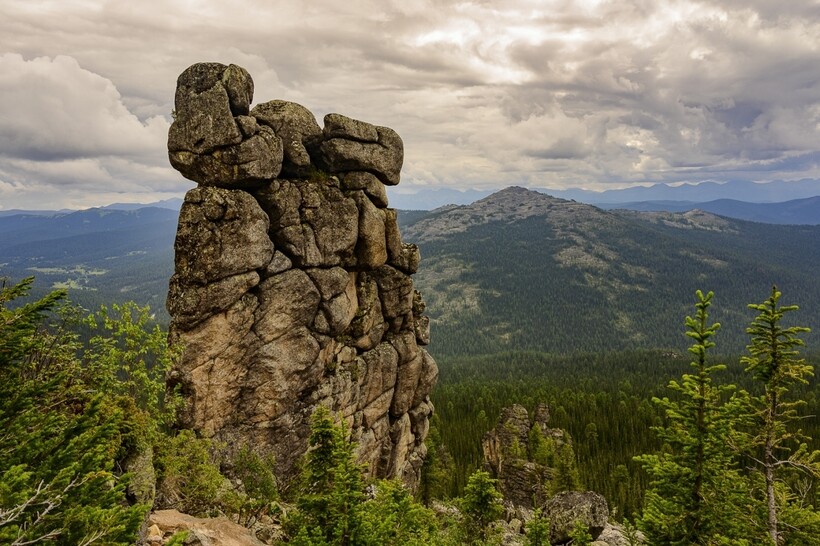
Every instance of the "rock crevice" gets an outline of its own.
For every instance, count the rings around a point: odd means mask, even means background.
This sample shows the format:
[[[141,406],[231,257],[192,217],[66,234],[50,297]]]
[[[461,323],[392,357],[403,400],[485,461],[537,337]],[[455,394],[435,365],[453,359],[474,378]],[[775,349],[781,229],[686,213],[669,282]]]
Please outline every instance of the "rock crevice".
[[[432,407],[428,396],[439,374],[435,362],[423,347],[429,342],[429,320],[423,314],[424,304],[411,279],[419,264],[418,246],[402,243],[394,209],[389,209],[384,185],[398,184],[403,158],[403,143],[395,131],[336,114],[326,115],[322,129],[308,109],[298,104],[276,99],[251,108],[254,81],[242,67],[202,62],[185,70],[178,78],[174,121],[169,132],[168,145],[170,164],[199,186],[189,191],[182,206],[175,246],[175,271],[169,287],[170,338],[184,347],[182,359],[172,374],[172,382],[181,384],[187,402],[181,423],[236,449],[246,445],[275,454],[278,478],[286,485],[294,476],[296,463],[307,447],[310,416],[318,405],[325,405],[345,419],[371,476],[401,478],[412,487],[418,479]]]

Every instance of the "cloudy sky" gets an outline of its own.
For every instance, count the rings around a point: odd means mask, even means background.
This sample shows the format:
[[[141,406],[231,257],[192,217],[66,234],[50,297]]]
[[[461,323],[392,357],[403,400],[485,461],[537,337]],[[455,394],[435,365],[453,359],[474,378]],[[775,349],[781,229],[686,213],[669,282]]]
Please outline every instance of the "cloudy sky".
[[[176,77],[190,64],[201,61],[235,63],[247,68],[255,80],[255,103],[279,98],[299,102],[320,117],[333,111],[396,129],[406,142],[401,189],[410,193],[428,187],[491,189],[513,184],[556,189],[575,187],[599,190],[649,183],[820,178],[820,3],[815,0],[342,0],[0,0],[0,208],[77,208],[121,201],[146,202],[180,195],[193,185],[169,168],[165,148]]]

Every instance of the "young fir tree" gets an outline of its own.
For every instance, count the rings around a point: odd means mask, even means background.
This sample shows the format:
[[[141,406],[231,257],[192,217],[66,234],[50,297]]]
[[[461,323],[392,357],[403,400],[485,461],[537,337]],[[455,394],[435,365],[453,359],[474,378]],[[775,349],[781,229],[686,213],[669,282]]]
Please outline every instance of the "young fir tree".
[[[336,426],[327,408],[319,407],[313,416],[309,442],[310,448],[305,457],[302,488],[296,501],[299,510],[287,524],[293,537],[288,543],[298,546],[375,546],[398,545],[404,546],[449,545],[453,543],[438,535],[434,513],[416,502],[401,483],[380,480],[373,484],[374,497],[368,500],[364,494],[365,484],[362,474],[363,467],[355,462],[355,445],[349,438],[343,421]]]
[[[695,357],[691,363],[694,373],[683,375],[680,382],[672,380],[667,387],[678,395],[676,399],[652,399],[665,411],[666,425],[653,428],[665,447],[660,453],[636,457],[648,474],[651,481],[646,492],[644,512],[639,524],[651,544],[685,545],[696,544],[710,544],[727,539],[743,539],[743,530],[738,528],[739,521],[735,490],[739,480],[728,441],[733,425],[734,404],[725,404],[723,400],[733,386],[715,386],[712,375],[724,369],[723,365],[710,363],[707,352],[716,344],[711,340],[719,328],[719,323],[709,324],[708,312],[713,296],[712,291],[705,295],[699,289],[696,293],[695,317],[686,317],[686,335],[694,341],[688,351]]]
[[[771,544],[796,543],[801,529],[793,525],[784,530],[781,509],[801,520],[801,527],[813,528],[815,532],[820,531],[820,518],[811,507],[805,510],[790,501],[790,494],[784,480],[787,473],[793,471],[805,473],[814,478],[820,477],[820,451],[809,452],[805,437],[791,427],[799,417],[797,408],[806,402],[788,400],[788,394],[796,384],[807,383],[807,377],[813,375],[813,367],[800,358],[796,348],[804,344],[799,335],[810,331],[809,328],[797,326],[784,327],[781,322],[785,315],[798,309],[796,305],[780,306],[781,293],[773,286],[770,298],[759,304],[750,304],[749,308],[758,312],[747,331],[752,341],[747,347],[749,355],[741,359],[747,371],[762,384],[764,393],[760,396],[752,398],[754,425],[749,454],[756,463],[756,468],[763,476],[767,535]],[[794,536],[785,541],[791,532]]]
[[[497,480],[493,479],[487,471],[477,470],[469,478],[463,496],[460,500],[460,507],[465,517],[465,538],[468,543],[480,542],[487,539],[489,532],[489,525],[500,518],[503,514],[502,496],[496,486]]]
[[[534,512],[530,521],[526,523],[525,530],[525,546],[551,546],[550,539],[550,521],[542,513],[540,509],[536,509]]]
[[[336,426],[328,409],[321,405],[313,414],[309,444],[302,480],[302,493],[297,501],[299,512],[296,518],[297,533],[293,542],[302,545],[315,545],[330,544],[344,546],[360,543],[358,535],[360,519],[359,505],[364,501],[364,485],[361,466],[355,463],[353,453],[353,444],[348,441],[344,425]]]

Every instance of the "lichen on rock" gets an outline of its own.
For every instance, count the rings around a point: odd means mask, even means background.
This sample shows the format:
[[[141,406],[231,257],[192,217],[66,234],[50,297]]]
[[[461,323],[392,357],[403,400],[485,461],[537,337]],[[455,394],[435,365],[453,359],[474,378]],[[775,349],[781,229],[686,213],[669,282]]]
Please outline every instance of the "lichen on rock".
[[[310,416],[318,405],[325,405],[348,422],[360,459],[373,477],[401,478],[411,487],[418,481],[432,406],[428,396],[439,374],[434,360],[423,347],[429,343],[429,320],[423,315],[424,305],[410,278],[419,264],[418,246],[401,242],[395,210],[389,208],[384,185],[398,184],[403,160],[403,142],[394,130],[335,114],[326,115],[322,129],[308,109],[293,102],[274,100],[251,107],[254,88],[250,75],[240,66],[201,62],[186,69],[178,78],[174,121],[169,131],[168,148],[171,165],[199,185],[186,194],[175,243],[176,260],[167,303],[171,317],[170,340],[184,347],[182,360],[170,376],[181,385],[187,403],[180,423],[227,444],[230,450],[252,444],[275,454],[279,481],[286,486],[294,477],[296,464],[307,448]]]

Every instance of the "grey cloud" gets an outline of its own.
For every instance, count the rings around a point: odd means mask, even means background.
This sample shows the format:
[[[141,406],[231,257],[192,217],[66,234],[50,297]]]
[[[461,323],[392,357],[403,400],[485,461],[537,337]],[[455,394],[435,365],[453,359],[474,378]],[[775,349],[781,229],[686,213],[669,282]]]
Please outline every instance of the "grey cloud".
[[[0,154],[23,158],[45,160],[110,155],[145,156],[163,149],[161,138],[167,131],[167,120],[154,117],[143,123],[123,105],[119,94],[112,82],[81,68],[74,59],[67,57],[24,59],[20,55],[6,54],[0,57],[0,70],[5,76],[0,83],[0,95],[4,96],[0,104]]]
[[[419,0],[280,1],[200,2],[195,11],[173,2],[111,0],[98,9],[72,3],[49,4],[0,0],[0,50],[16,54],[18,63],[3,71],[0,128],[0,182],[19,194],[39,176],[48,183],[101,192],[101,186],[81,182],[77,161],[89,162],[88,181],[116,177],[109,185],[130,192],[145,177],[147,191],[178,191],[186,186],[167,166],[163,140],[177,75],[192,63],[205,60],[238,63],[250,70],[256,83],[256,102],[278,98],[301,102],[318,116],[333,110],[395,128],[405,140],[406,162],[402,186],[440,185],[485,188],[516,184],[599,187],[656,181],[724,180],[735,173],[753,178],[815,176],[818,168],[811,158],[820,148],[820,8],[811,0],[779,2],[764,0],[634,0],[590,2],[521,0],[475,2]],[[31,65],[37,57],[47,57],[51,73],[31,74]],[[62,179],[52,172],[61,162],[71,174]],[[48,99],[72,105],[68,110],[53,106]]]

